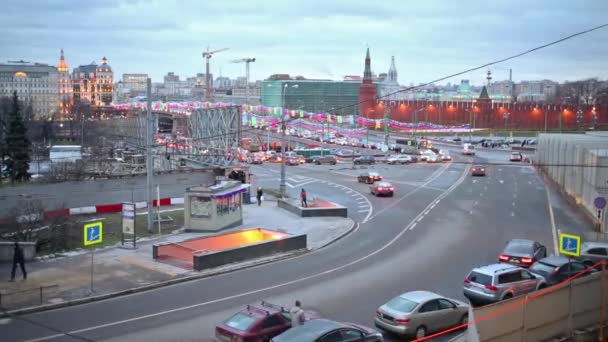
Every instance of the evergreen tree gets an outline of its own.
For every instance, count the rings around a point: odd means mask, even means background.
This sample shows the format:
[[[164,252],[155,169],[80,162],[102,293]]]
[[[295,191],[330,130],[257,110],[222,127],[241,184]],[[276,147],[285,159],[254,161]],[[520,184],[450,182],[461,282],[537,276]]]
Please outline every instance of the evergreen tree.
[[[27,128],[21,115],[21,111],[18,99],[17,93],[15,90],[13,97],[12,109],[8,117],[8,125],[5,138],[5,142],[6,170],[9,177],[13,183],[17,181],[21,182],[29,180],[31,176],[28,171],[29,169],[31,143],[27,136]]]

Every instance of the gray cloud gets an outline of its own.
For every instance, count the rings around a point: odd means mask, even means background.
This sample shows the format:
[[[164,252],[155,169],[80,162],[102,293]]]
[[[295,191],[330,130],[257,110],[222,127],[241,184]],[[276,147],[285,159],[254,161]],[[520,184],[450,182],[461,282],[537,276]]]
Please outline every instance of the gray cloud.
[[[243,65],[228,63],[232,59],[253,56],[258,58],[252,69],[252,76],[258,80],[274,73],[279,73],[339,79],[343,75],[362,74],[365,45],[369,44],[372,54],[372,65],[376,74],[388,70],[391,55],[395,55],[401,83],[422,82],[525,50],[540,44],[602,23],[604,14],[608,12],[608,1],[584,1],[550,0],[442,1],[438,0],[410,1],[389,0],[372,2],[361,0],[256,1],[186,0],[181,1],[151,0],[64,1],[5,0],[0,15],[0,60],[23,59],[55,64],[62,46],[71,67],[108,57],[117,75],[127,72],[147,72],[157,81],[168,71],[175,71],[184,77],[205,70],[200,54],[208,44],[212,48],[230,47],[229,51],[216,55],[212,61],[212,71],[233,77],[244,74]],[[572,79],[591,76],[607,77],[608,29],[596,32],[494,68],[496,76],[506,75],[505,69],[513,68],[517,79],[530,78]],[[480,83],[483,79],[483,71],[462,77]]]

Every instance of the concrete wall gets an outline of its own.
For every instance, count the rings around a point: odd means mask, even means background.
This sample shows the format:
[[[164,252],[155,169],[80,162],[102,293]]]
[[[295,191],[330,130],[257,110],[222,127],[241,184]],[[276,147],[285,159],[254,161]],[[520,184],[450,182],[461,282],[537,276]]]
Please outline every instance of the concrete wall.
[[[342,206],[336,205],[333,207],[307,208],[303,208],[298,206],[291,202],[279,199],[277,202],[278,206],[291,212],[302,217],[328,217],[333,216],[344,217],[348,217],[347,208]]]
[[[296,236],[292,236],[277,240],[267,241],[241,247],[209,253],[205,253],[194,255],[193,259],[194,263],[193,268],[199,271],[228,264],[252,259],[267,256],[278,253],[282,253],[307,248],[307,239],[306,235],[300,235]]]
[[[475,322],[475,329],[469,329],[469,340],[489,341],[493,342],[522,341],[543,341],[560,336],[571,336],[577,331],[598,324],[599,320],[601,274],[597,273],[583,278],[577,279],[566,285],[539,297],[535,297],[535,293],[486,306],[473,309],[470,320]]]
[[[217,209],[215,200],[211,198],[212,204],[209,217],[197,217],[191,215],[191,199],[194,197],[200,197],[200,194],[192,194],[186,193],[184,199],[184,226],[187,231],[191,231],[214,232],[241,225],[243,221],[242,216],[242,202],[238,209],[238,210],[221,215],[217,215]]]
[[[12,262],[13,258],[14,250],[14,242],[10,241],[0,241],[0,262]],[[36,242],[19,242],[23,250],[26,261],[34,259],[36,255]]]

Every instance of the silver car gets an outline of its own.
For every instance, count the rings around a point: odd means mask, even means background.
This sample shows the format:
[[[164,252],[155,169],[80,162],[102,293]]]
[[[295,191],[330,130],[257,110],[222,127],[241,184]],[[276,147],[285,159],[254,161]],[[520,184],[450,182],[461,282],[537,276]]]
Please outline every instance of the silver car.
[[[581,246],[581,251],[580,255],[577,259],[583,262],[587,266],[591,266],[598,262],[602,260],[608,260],[608,242],[584,242]]]
[[[421,338],[429,334],[447,329],[467,323],[469,306],[465,303],[452,299],[447,298],[429,291],[413,291],[399,295],[377,309],[375,319],[375,326],[381,329],[409,337]]]
[[[492,303],[522,295],[546,287],[545,280],[541,277],[537,277],[527,270],[517,266],[505,264],[493,264],[476,268],[471,271],[464,281],[464,296],[468,298],[472,305]]]

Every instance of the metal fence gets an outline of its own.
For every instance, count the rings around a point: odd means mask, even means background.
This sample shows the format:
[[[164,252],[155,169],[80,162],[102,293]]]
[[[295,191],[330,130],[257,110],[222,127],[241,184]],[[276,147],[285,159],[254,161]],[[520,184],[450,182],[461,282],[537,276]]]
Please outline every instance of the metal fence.
[[[44,303],[45,299],[51,291],[54,292],[58,290],[59,286],[55,284],[56,285],[48,285],[22,290],[8,292],[0,291],[0,308],[5,309],[10,309],[27,305],[40,305]]]

